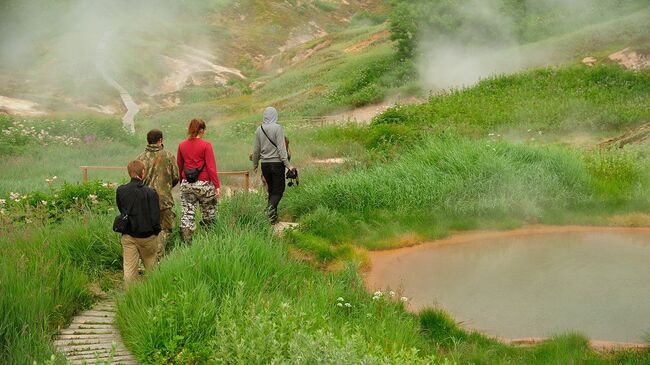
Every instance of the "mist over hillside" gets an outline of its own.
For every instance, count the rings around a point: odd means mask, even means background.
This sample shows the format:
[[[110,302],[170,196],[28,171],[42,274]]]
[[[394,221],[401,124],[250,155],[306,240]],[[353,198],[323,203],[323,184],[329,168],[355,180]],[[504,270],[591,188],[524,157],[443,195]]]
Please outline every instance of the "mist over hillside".
[[[468,0],[457,1],[441,0],[436,2],[424,1],[410,1],[398,2],[398,7],[413,18],[419,29],[416,41],[412,47],[417,54],[419,69],[425,87],[431,89],[442,89],[469,86],[490,75],[511,73],[529,67],[549,64],[556,49],[548,43],[531,51],[530,47],[522,50],[521,46],[552,38],[613,19],[640,11],[648,6],[647,1],[635,0],[605,1],[601,0]]]
[[[34,0],[4,2],[0,7],[0,95],[26,98],[53,105],[63,100],[88,104],[100,104],[107,109],[116,109],[120,107],[115,90],[107,83],[103,74],[107,74],[137,98],[143,99],[176,91],[183,86],[190,76],[197,74],[217,86],[232,80],[245,80],[245,74],[261,68],[273,55],[327,34],[336,28],[350,23],[353,16],[361,11],[383,9],[382,1],[336,2],[239,1],[223,0],[196,1],[146,0],[133,2],[121,0],[107,1],[65,0],[51,3]]]

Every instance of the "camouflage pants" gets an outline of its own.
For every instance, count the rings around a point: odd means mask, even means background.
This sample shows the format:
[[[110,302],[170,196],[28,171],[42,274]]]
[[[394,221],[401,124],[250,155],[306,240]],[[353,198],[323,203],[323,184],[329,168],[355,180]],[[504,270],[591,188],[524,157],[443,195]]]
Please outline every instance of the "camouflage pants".
[[[201,206],[202,224],[209,225],[213,224],[216,219],[218,201],[216,195],[216,190],[211,181],[198,181],[194,183],[190,183],[185,180],[183,180],[180,186],[181,205],[182,211],[181,222],[180,226],[181,230],[187,230],[194,231],[196,228],[195,218],[197,205]]]
[[[173,208],[169,208],[161,210],[160,215],[160,219],[161,231],[158,236],[158,248],[157,257],[159,261],[161,259],[165,252],[168,241],[173,229],[176,225],[176,215]]]

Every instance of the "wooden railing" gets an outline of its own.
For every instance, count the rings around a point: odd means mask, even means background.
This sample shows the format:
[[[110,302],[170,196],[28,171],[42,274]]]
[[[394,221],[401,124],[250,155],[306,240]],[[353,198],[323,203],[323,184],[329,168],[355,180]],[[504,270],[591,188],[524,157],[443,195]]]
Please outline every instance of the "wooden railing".
[[[218,174],[220,176],[243,176],[244,180],[243,189],[245,192],[249,192],[250,188],[250,171],[219,171]],[[88,172],[90,170],[118,170],[123,171],[127,169],[125,167],[105,166],[79,166],[82,171],[82,181],[85,182],[89,181]]]

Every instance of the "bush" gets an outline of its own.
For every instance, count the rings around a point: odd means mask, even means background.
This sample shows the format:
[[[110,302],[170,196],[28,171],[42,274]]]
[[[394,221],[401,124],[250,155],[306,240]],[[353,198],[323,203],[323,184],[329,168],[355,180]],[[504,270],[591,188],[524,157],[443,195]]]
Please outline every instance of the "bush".
[[[88,211],[103,213],[115,211],[115,186],[97,181],[78,184],[65,183],[59,188],[53,188],[48,192],[37,191],[24,194],[12,192],[7,196],[0,199],[0,221],[7,224],[2,228],[7,229],[14,225],[29,224],[34,221],[49,222],[59,221],[68,216],[75,216]]]
[[[79,116],[59,118],[47,117],[24,119],[19,120],[13,117],[5,116],[0,116],[0,156],[21,153],[30,146],[43,146],[53,144],[59,144],[67,146],[77,145],[83,143],[94,143],[99,140],[124,142],[135,146],[139,142],[123,129],[121,121],[117,119],[92,116]]]

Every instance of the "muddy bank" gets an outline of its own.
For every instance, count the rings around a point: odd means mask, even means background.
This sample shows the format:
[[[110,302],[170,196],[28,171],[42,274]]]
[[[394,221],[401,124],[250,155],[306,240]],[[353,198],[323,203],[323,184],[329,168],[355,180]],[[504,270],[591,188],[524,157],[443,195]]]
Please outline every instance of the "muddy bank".
[[[642,294],[650,291],[648,262],[650,258],[650,228],[624,228],[567,226],[560,227],[534,226],[505,232],[475,232],[460,234],[450,238],[407,248],[369,253],[371,268],[365,281],[369,290],[394,290],[409,298],[409,309],[415,311],[425,307],[440,307],[452,314],[463,326],[517,344],[523,344],[553,335],[576,330],[592,338],[605,341],[593,341],[593,346],[599,348],[636,346],[642,342],[646,331],[650,330],[650,295]]]

